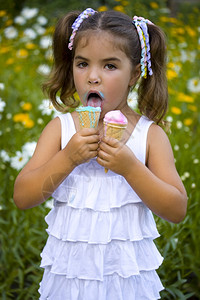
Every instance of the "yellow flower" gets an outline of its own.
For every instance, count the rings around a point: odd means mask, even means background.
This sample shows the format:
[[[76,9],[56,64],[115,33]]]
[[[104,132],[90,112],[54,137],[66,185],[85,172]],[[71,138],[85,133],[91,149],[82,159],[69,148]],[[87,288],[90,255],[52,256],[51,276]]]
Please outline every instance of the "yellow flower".
[[[113,10],[118,11],[124,13],[125,13],[124,7],[122,5],[118,5],[114,7]]]
[[[29,102],[27,102],[23,104],[22,107],[23,110],[28,111],[32,109],[32,104]]]
[[[167,65],[168,68],[173,69],[174,69],[176,65],[175,64],[174,62],[169,62]]]
[[[180,33],[181,35],[185,34],[185,29],[180,27],[176,27],[178,28],[171,28],[171,34],[174,36],[178,36]]]
[[[28,51],[25,49],[19,49],[17,53],[17,57],[22,58],[26,58],[28,55]]]
[[[6,15],[6,11],[4,10],[0,10],[0,17],[2,17]]]
[[[17,113],[19,114],[15,114],[13,117],[13,121],[16,122],[24,122],[26,119],[27,121],[28,115],[27,113]]]
[[[168,92],[170,95],[174,95],[175,93],[175,92],[172,88],[168,87]]]
[[[120,3],[124,6],[127,6],[129,3],[129,1],[123,1]]]
[[[169,18],[164,16],[161,16],[160,19],[160,21],[165,22],[169,22]]]
[[[1,47],[0,49],[0,53],[4,54],[5,53],[9,52],[10,51],[10,47]]]
[[[7,65],[10,65],[14,63],[14,58],[9,58],[6,62]]]
[[[177,100],[181,102],[193,103],[194,102],[194,98],[190,96],[180,92],[179,94],[178,92],[178,95]]]
[[[174,70],[170,69],[168,69],[167,72],[167,78],[170,80],[175,78],[179,76],[178,75]]]
[[[170,22],[176,24],[177,23],[177,19],[176,18],[170,17],[169,20]]]
[[[98,9],[99,12],[107,11],[108,10],[107,6],[100,6]]]
[[[11,20],[7,20],[5,24],[7,26],[9,26],[13,24],[13,21]]]
[[[22,70],[22,66],[20,65],[19,65],[15,67],[14,70],[16,72],[18,72]]]
[[[46,29],[45,34],[52,34],[54,32],[54,28],[55,27],[51,26],[47,28]]]
[[[194,31],[190,26],[186,26],[185,28],[188,33],[191,37],[195,37],[196,35],[195,29]]]
[[[150,4],[151,8],[156,9],[159,7],[157,3],[155,2],[150,2]]]
[[[34,121],[31,119],[27,119],[24,123],[24,127],[27,128],[32,128],[34,125]]]
[[[34,126],[34,122],[31,118],[30,120],[29,114],[25,113],[19,113],[13,116],[13,121],[16,122],[21,122],[24,126],[26,128],[32,128]]]
[[[76,101],[80,101],[80,100],[79,96],[77,92],[76,91],[73,95],[73,96]]]
[[[197,110],[197,107],[194,105],[188,105],[188,109],[189,109],[194,112],[198,111]]]
[[[182,111],[181,110],[180,108],[174,106],[172,107],[171,108],[172,113],[177,114],[175,115],[180,115]]]
[[[32,43],[27,43],[26,46],[27,49],[31,50],[36,48],[36,45]]]
[[[190,118],[188,118],[184,120],[184,125],[189,126],[193,123],[193,120]]]

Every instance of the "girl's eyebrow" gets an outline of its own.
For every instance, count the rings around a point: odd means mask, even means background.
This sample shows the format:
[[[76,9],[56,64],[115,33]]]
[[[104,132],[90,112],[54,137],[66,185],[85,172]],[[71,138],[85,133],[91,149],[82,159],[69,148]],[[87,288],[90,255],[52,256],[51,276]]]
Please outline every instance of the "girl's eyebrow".
[[[121,62],[121,59],[120,59],[116,57],[109,57],[101,60],[104,62],[113,61]],[[78,56],[80,55],[74,57],[76,58],[73,59],[77,60],[80,60],[89,61],[89,59],[82,56]]]

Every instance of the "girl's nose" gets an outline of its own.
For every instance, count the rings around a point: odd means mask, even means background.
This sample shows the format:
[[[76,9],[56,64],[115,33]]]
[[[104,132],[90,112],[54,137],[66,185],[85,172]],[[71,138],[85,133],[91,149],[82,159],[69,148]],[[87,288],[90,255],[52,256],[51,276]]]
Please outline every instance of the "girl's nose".
[[[95,80],[89,79],[88,82],[90,85],[95,84],[99,84],[100,80],[101,79],[93,79]]]
[[[99,72],[95,69],[96,70],[91,70],[91,71],[88,75],[88,84],[91,85],[97,85],[101,83],[101,78],[100,80]]]

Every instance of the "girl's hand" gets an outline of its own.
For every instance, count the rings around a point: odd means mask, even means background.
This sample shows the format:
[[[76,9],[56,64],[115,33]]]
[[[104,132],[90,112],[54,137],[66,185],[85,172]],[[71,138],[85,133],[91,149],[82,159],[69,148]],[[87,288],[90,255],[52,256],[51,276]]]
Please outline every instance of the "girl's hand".
[[[136,159],[132,151],[125,145],[121,142],[113,138],[109,137],[103,137],[99,146],[97,161],[98,163],[104,167],[113,171],[114,172],[126,177],[126,175],[129,171],[129,168],[132,168],[135,160]]]
[[[68,158],[72,165],[74,167],[87,161],[97,156],[97,150],[99,146],[99,139],[100,141],[98,130],[97,130],[93,128],[84,128],[72,136],[72,137],[69,142],[64,149]]]

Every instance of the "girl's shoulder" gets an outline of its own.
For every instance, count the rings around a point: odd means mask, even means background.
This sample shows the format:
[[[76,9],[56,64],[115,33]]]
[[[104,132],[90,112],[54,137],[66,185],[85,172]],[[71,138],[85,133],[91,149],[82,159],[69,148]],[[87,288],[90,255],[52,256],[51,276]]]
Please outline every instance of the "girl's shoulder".
[[[174,164],[174,157],[171,145],[168,137],[164,130],[158,125],[154,123],[152,123],[149,129],[147,139],[147,144],[148,162],[153,161],[164,165],[164,161],[165,163],[166,164]]]
[[[53,146],[53,149],[56,145],[56,148],[59,148],[60,144],[61,136],[61,123],[59,117],[55,117],[57,118],[52,119],[45,127],[42,132],[38,141],[38,144],[47,145],[50,147]]]

